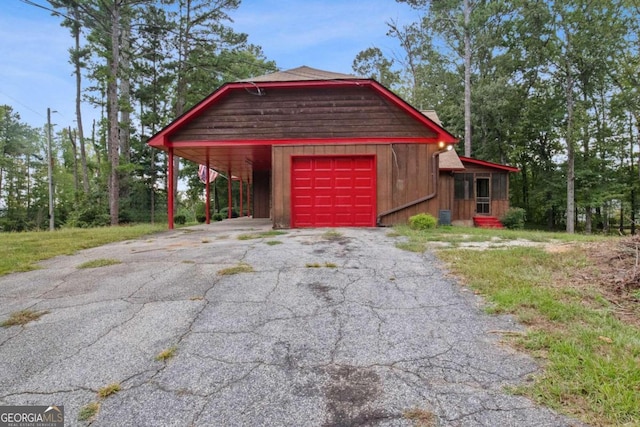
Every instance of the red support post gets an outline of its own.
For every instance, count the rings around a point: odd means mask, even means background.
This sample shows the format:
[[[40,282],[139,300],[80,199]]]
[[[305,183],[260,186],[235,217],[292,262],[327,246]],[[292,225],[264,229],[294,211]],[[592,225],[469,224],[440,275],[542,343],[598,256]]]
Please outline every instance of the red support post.
[[[174,229],[174,183],[173,185],[174,167],[173,169],[174,158],[173,147],[169,147],[168,152],[168,161],[167,165],[168,173],[167,181],[168,180],[167,187],[168,195],[167,193],[168,225],[168,229]]]
[[[206,162],[205,185],[205,195],[206,199],[205,204],[206,213],[205,218],[206,218],[205,223],[210,225],[210,165],[208,157]]]
[[[251,183],[251,179],[249,178],[247,182],[247,216],[251,216],[250,202],[251,200],[250,196],[251,192],[250,189]]]
[[[241,218],[243,215],[243,180],[244,179],[240,178],[239,201],[240,199],[239,206],[240,210],[239,215]]]
[[[231,219],[232,217],[232,174],[230,168],[228,171],[228,218]]]

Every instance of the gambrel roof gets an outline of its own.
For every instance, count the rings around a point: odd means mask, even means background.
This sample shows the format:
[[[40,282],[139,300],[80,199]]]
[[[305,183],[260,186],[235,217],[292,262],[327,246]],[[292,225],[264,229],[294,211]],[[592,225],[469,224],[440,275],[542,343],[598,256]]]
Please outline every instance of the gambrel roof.
[[[242,178],[249,178],[254,170],[271,170],[271,147],[275,145],[334,144],[455,143],[457,139],[435,122],[376,81],[349,75],[318,70],[308,67],[300,67],[293,69],[225,84],[152,137],[148,142],[150,146],[167,151],[171,148],[176,155],[221,171],[229,171]]]

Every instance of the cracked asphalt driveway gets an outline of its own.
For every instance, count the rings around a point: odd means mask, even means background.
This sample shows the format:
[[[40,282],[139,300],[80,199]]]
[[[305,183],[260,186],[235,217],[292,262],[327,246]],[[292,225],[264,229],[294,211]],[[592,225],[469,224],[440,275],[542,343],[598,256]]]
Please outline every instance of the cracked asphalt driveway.
[[[10,313],[27,308],[49,313],[24,326],[0,328],[0,405],[26,404],[65,405],[66,425],[129,426],[567,426],[579,424],[503,390],[505,386],[521,383],[538,370],[533,360],[500,344],[500,331],[520,330],[509,317],[491,317],[482,313],[480,299],[454,282],[431,253],[418,254],[399,250],[386,229],[288,230],[282,235],[260,235],[270,227],[265,221],[241,219],[161,233],[147,238],[107,245],[44,262],[41,270],[0,277],[0,320],[6,319]],[[116,258],[122,263],[91,269],[77,269],[82,262],[103,258]],[[92,420],[78,421],[80,408],[97,401],[101,408]],[[254,271],[230,275],[219,274],[222,269],[245,263]],[[117,382],[122,389],[109,397],[98,398],[98,389]],[[157,361],[159,352],[175,348],[173,357]]]

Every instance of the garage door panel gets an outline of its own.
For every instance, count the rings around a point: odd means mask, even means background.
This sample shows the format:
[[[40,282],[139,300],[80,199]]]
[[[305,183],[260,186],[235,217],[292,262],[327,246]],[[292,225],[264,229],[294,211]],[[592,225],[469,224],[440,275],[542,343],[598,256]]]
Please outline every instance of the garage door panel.
[[[292,227],[324,227],[347,226],[375,226],[376,202],[375,157],[359,155],[349,156],[304,156],[292,158],[291,178],[292,204]]]

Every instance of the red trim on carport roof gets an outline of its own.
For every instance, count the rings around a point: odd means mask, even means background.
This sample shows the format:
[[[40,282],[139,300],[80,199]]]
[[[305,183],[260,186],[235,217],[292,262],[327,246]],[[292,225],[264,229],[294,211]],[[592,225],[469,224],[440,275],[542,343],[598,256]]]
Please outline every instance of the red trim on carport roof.
[[[350,143],[375,144],[406,143],[425,143],[434,144],[440,142],[437,137],[393,137],[375,138],[359,137],[357,138],[332,138],[328,139],[324,138],[296,139],[258,140],[232,140],[222,141],[204,140],[176,141],[167,143],[164,147],[181,148],[222,147],[255,146],[292,145],[310,144],[321,145],[341,144]]]
[[[321,87],[344,86],[369,86],[375,89],[379,94],[440,135],[440,138],[436,138],[435,142],[457,143],[458,139],[409,104],[401,98],[374,80],[366,79],[347,79],[343,80],[316,80],[273,82],[244,82],[226,83],[160,131],[148,141],[148,145],[156,147],[168,146],[170,142],[168,136],[200,113],[218,100],[227,95],[233,89],[255,90],[257,95],[261,89],[276,88]]]
[[[466,162],[478,165],[506,171],[511,172],[519,172],[520,170],[519,168],[511,166],[480,160],[462,156],[458,156],[462,162]]]

